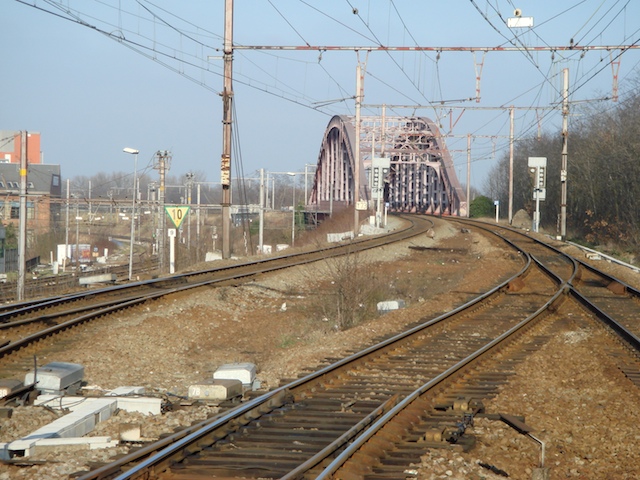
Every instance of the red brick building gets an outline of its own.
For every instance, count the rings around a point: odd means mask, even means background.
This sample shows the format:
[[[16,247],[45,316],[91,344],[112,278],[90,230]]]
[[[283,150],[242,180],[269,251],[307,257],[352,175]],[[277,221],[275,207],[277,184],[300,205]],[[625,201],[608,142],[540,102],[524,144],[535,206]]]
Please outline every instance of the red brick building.
[[[34,236],[49,232],[52,228],[55,221],[59,219],[62,187],[61,183],[60,165],[50,165],[42,163],[40,132],[27,132],[26,142],[27,158],[27,244]],[[5,225],[13,224],[17,228],[19,224],[20,182],[20,172],[19,168],[22,154],[22,131],[14,131],[0,130],[0,224]]]
[[[0,130],[0,163],[21,163],[22,147],[21,131],[14,131]],[[41,153],[40,132],[27,132],[26,147],[27,145],[27,164],[42,164]]]

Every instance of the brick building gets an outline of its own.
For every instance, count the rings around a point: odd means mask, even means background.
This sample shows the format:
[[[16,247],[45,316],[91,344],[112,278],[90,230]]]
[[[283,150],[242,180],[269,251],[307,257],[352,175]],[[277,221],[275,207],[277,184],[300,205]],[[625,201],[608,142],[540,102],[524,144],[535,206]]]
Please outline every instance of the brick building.
[[[0,163],[20,163],[21,159],[22,149],[21,131],[16,131],[0,130]],[[26,146],[27,148],[27,160],[28,164],[42,164],[40,132],[27,132]]]
[[[27,170],[27,245],[30,245],[33,236],[49,232],[59,219],[60,213],[60,201],[62,192],[60,166],[43,164],[41,152],[40,133],[36,132],[27,132],[26,138]],[[19,228],[20,206],[20,165],[22,154],[22,131],[0,130],[0,221],[2,225],[13,225]]]

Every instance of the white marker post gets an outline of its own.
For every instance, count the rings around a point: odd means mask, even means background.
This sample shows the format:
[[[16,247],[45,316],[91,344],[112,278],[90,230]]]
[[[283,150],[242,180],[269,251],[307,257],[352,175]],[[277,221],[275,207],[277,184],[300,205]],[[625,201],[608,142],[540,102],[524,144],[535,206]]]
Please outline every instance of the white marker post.
[[[175,273],[175,248],[176,228],[172,229],[168,229],[168,236],[170,240],[170,249],[169,256],[170,254],[169,265],[169,273],[171,274]]]
[[[495,200],[494,202],[495,210],[495,219],[496,223],[499,223],[499,200]]]
[[[168,229],[168,236],[170,239],[170,274],[175,273],[175,240],[177,232],[176,230],[180,227],[183,221],[186,217],[190,209],[190,206],[165,206],[165,210],[176,228],[172,229]]]

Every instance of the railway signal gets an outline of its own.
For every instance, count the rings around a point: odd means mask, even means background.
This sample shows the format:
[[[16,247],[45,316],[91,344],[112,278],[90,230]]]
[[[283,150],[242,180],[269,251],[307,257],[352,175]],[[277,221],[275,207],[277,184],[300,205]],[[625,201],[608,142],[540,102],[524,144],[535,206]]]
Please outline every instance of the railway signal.
[[[540,201],[544,201],[546,198],[546,175],[547,157],[528,157],[528,166],[531,172],[534,176],[533,198],[536,202],[536,207],[533,220],[533,231],[538,232],[540,220]]]

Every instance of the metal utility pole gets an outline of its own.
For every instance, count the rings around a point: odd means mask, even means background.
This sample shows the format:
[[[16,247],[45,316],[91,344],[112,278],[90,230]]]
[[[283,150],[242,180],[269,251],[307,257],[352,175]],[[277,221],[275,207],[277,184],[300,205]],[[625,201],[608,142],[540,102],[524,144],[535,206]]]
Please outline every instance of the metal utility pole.
[[[191,206],[192,200],[192,189],[194,173],[190,172],[186,174],[187,194],[187,205]],[[189,251],[189,254],[191,254],[190,250],[191,238],[191,210],[190,208],[187,214],[187,247]]]
[[[361,66],[359,58],[356,71],[356,86],[355,109],[355,128],[354,179],[354,191],[353,195],[354,207],[354,234],[357,238],[359,231],[359,218],[358,203],[360,199],[360,142],[361,120],[362,87],[363,79],[363,75]]]
[[[196,241],[197,247],[196,249],[197,261],[200,261],[200,225],[201,221],[200,220],[201,188],[201,184],[197,182],[197,201],[196,220],[197,224],[196,225]]]
[[[562,112],[563,118],[562,131],[563,145],[562,149],[561,182],[561,208],[560,235],[562,240],[566,240],[566,217],[567,195],[567,180],[568,158],[568,125],[569,105],[568,100],[569,78],[569,71],[566,67],[563,71],[563,103]]]
[[[515,107],[511,106],[509,111],[510,119],[510,134],[509,138],[510,146],[509,171],[509,195],[508,218],[508,224],[511,225],[513,217],[513,182],[514,174],[513,170],[514,154],[514,108]]]
[[[67,197],[66,208],[65,235],[65,249],[63,261],[63,272],[65,271],[66,263],[66,257],[70,258],[69,245],[69,227],[70,193],[70,181],[71,180],[67,179],[67,192],[66,199]]]
[[[76,257],[75,261],[76,275],[80,270],[79,266],[80,261],[79,238],[79,199],[76,193],[75,197],[76,209],[76,235],[75,233],[76,247],[75,251]]]
[[[158,169],[160,182],[158,193],[158,229],[157,233],[158,241],[158,253],[160,273],[164,273],[165,255],[165,237],[167,232],[165,227],[166,223],[165,214],[165,176],[167,168],[167,160],[170,160],[170,152],[166,151],[157,151],[156,155],[158,159],[158,163],[153,167]]]
[[[223,104],[223,135],[222,142],[223,150],[221,158],[222,207],[222,258],[226,259],[230,258],[230,230],[231,226],[230,215],[231,193],[231,150],[232,128],[232,100],[233,96],[232,83],[233,35],[233,0],[225,0],[224,52],[224,85],[222,94]]]
[[[21,151],[20,174],[19,215],[18,271],[17,294],[18,301],[24,300],[24,294],[26,270],[26,238],[27,230],[26,225],[27,213],[26,209],[27,165],[27,131],[21,131]]]
[[[466,188],[467,204],[467,218],[471,217],[470,216],[470,202],[471,204],[470,195],[470,189],[471,175],[470,171],[471,155],[471,134],[467,134],[467,184]]]
[[[89,208],[88,209],[89,214],[88,219],[89,223],[88,224],[88,235],[89,239],[91,238],[91,234],[92,212],[92,204],[91,200],[92,196],[92,183],[90,179],[88,183],[89,184],[88,203]]]

